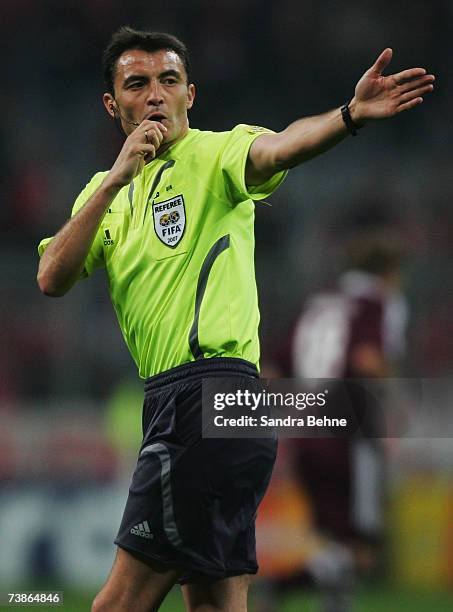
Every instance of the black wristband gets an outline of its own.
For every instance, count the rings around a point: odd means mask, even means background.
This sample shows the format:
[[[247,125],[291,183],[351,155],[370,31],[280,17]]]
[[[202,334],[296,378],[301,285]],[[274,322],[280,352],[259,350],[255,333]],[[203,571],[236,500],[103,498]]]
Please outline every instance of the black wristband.
[[[357,131],[361,126],[358,125],[352,120],[348,104],[346,104],[341,107],[342,118],[349,132],[353,136],[357,136]]]

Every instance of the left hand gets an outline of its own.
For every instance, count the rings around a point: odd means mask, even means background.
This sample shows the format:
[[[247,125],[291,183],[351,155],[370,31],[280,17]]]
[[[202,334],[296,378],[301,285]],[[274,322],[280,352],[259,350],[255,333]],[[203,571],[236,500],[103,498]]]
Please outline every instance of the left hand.
[[[358,82],[355,89],[355,95],[350,104],[351,118],[359,125],[370,119],[378,119],[390,117],[414,107],[423,102],[423,95],[432,91],[435,78],[433,74],[426,74],[425,68],[411,68],[392,75],[385,76],[381,74],[391,61],[393,54],[392,49],[387,48],[380,55],[373,66],[367,70]]]

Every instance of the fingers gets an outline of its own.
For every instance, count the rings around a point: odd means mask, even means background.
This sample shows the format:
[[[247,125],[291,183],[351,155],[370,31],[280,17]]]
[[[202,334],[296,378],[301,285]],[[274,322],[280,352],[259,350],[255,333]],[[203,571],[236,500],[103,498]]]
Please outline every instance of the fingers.
[[[432,91],[434,87],[433,83],[435,79],[434,75],[426,75],[424,69],[411,69],[395,75],[395,80],[400,79],[405,83],[397,88],[399,93],[400,93],[397,110],[398,113],[410,109],[424,101],[422,96]],[[421,70],[422,74],[421,78],[414,78],[414,71],[416,76],[420,75]],[[412,74],[412,80],[408,81],[405,79],[411,78]]]
[[[401,102],[407,102],[413,98],[416,98],[433,90],[433,85],[429,84],[430,85],[423,85],[423,87],[417,87],[405,93],[401,96],[400,97]]]
[[[408,110],[424,102],[422,97],[417,97],[407,102],[399,105],[396,110],[396,113],[400,113],[404,111]]]
[[[394,74],[393,77],[397,84],[401,85],[408,81],[426,74],[426,70],[423,68],[411,68],[413,69],[408,69],[398,73]],[[431,76],[433,75],[428,75]]]
[[[168,129],[160,122],[148,120],[144,120],[132,133],[130,137],[133,141],[137,141],[141,144],[152,145],[157,150],[160,146]]]
[[[422,87],[417,88],[406,93],[400,96],[400,105],[410,101],[415,98],[419,98],[423,95],[430,92],[433,88],[433,84],[429,84]]]
[[[434,87],[433,83],[435,79],[434,75],[426,75],[421,78],[412,81],[400,87],[399,90],[404,92],[399,98],[399,102],[396,111],[398,113],[411,109],[423,102],[423,98],[422,96],[432,91]],[[423,69],[414,69],[418,71]],[[403,71],[407,73],[411,71]]]
[[[145,138],[147,144],[151,144],[155,146],[157,150],[160,145],[163,139],[163,135],[160,131],[156,131],[149,129],[151,130],[145,130],[144,134]]]
[[[435,79],[434,75],[425,75],[421,78],[415,79],[405,83],[399,87],[399,91],[402,93],[408,92],[416,88],[425,86],[426,85],[431,84],[431,89],[433,88],[432,84]]]
[[[141,158],[140,164],[134,171],[134,177],[143,167],[143,162],[146,163],[154,159],[168,129],[160,122],[148,120],[144,120],[128,137],[129,144],[128,151],[134,158]]]
[[[374,65],[372,66],[371,71],[372,71],[380,75],[388,65],[392,58],[393,54],[393,50],[390,48],[386,48],[380,55],[377,59]]]
[[[161,133],[165,133],[167,132],[167,128],[166,127],[163,123],[157,121],[147,120],[143,120],[139,127],[142,127],[147,130],[151,130],[152,129],[160,131]]]
[[[156,121],[144,120],[139,127],[140,132],[144,134],[146,131],[149,141],[153,140],[157,137],[159,145],[161,143],[168,129],[161,123]]]
[[[129,148],[129,154],[134,156],[145,157],[149,158],[150,156],[154,157],[158,149],[152,144],[140,143],[136,143]]]
[[[143,155],[145,162],[148,162],[152,160],[156,157],[156,153],[158,148],[153,145],[148,145],[144,144],[141,148],[140,154]]]

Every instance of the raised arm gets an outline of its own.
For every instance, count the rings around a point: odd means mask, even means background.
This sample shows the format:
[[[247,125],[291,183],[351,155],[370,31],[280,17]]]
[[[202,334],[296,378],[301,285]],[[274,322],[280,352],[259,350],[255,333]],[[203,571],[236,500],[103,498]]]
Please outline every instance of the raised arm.
[[[162,123],[145,120],[128,136],[112,168],[98,189],[78,212],[59,231],[52,240],[40,259],[37,281],[41,291],[48,296],[57,297],[64,295],[74,284],[80,276],[86,259],[101,222],[109,206],[122,187],[129,184],[134,177],[141,172],[145,163],[153,159],[162,141],[166,128]]]
[[[278,134],[264,134],[255,140],[250,149],[246,170],[246,181],[248,185],[258,185],[263,183],[278,171],[291,168],[326,151],[345,138],[349,132],[339,107],[321,115],[299,119]],[[350,117],[352,121],[352,129],[361,127],[370,120],[388,118],[410,109],[423,102],[423,95],[433,90],[434,75],[426,74],[425,68],[413,68],[388,76],[383,76],[383,72],[392,59],[393,51],[388,47],[380,55],[373,66],[365,72],[355,87],[355,94],[348,106]]]

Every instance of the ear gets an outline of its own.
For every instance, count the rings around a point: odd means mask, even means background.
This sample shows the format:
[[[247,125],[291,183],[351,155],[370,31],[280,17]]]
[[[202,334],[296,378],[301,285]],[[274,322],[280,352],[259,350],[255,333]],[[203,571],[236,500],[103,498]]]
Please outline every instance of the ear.
[[[187,99],[186,107],[187,109],[191,109],[193,105],[195,97],[196,92],[194,84],[189,84],[188,86]]]
[[[116,114],[116,105],[115,101],[113,97],[110,93],[104,93],[103,96],[103,103],[109,115],[113,118],[115,118]]]

